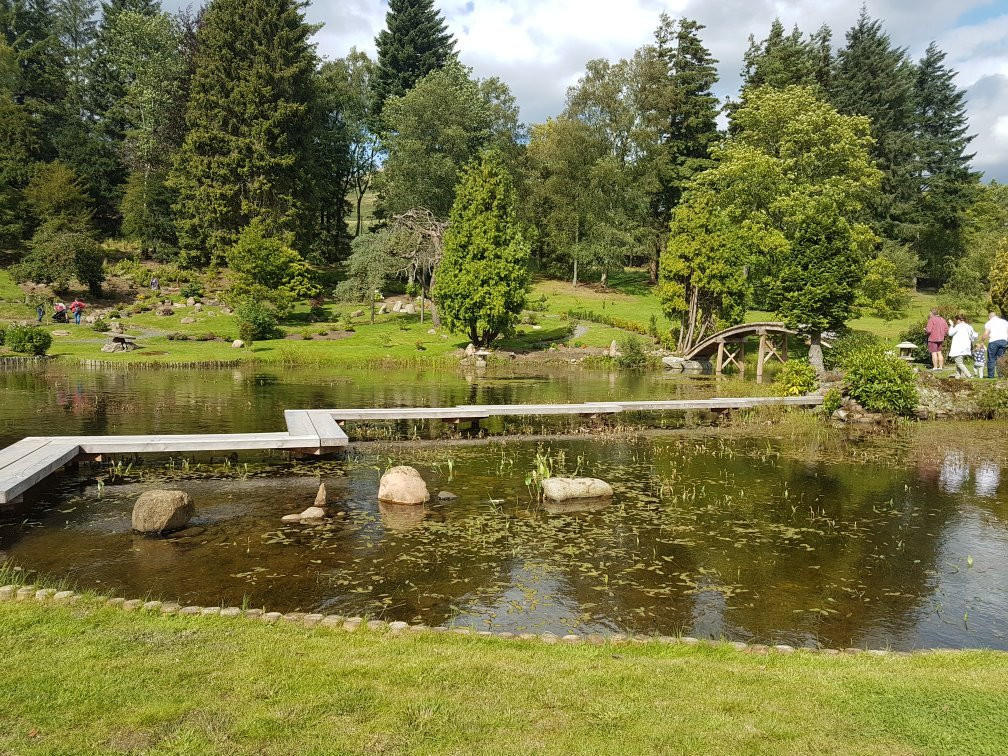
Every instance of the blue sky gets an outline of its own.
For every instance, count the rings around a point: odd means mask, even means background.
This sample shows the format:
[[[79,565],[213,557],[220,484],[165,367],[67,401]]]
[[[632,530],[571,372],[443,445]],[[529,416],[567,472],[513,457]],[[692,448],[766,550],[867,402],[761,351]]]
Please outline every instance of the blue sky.
[[[842,44],[844,34],[856,18],[861,4],[855,0],[820,0],[816,2],[789,0],[458,0],[436,0],[457,39],[461,59],[480,76],[500,76],[517,96],[525,122],[537,122],[562,110],[566,88],[576,81],[588,60],[599,57],[614,58],[629,56],[636,47],[649,42],[660,12],[694,18],[706,26],[702,38],[720,62],[718,94],[725,98],[736,93],[742,59],[750,33],[762,39],[776,16],[789,27],[795,23],[804,31],[813,31],[825,22],[833,28],[835,45]],[[984,171],[986,177],[1008,182],[1008,0],[875,0],[867,4],[870,15],[882,19],[895,44],[905,47],[916,60],[933,39],[948,53],[948,62],[959,71],[958,85],[967,90],[976,167]],[[317,38],[320,54],[331,59],[345,55],[352,45],[374,54],[373,38],[383,25],[387,4],[382,0],[315,0],[306,12],[310,20],[325,23]],[[168,0],[166,8],[186,4],[189,0]]]

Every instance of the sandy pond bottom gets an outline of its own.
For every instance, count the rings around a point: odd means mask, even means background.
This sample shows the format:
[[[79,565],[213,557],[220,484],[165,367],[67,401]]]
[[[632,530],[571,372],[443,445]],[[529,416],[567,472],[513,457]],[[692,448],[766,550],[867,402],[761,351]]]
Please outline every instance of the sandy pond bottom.
[[[348,460],[309,466],[278,466],[224,479],[166,470],[162,461],[132,470],[127,483],[95,488],[86,472],[19,510],[0,513],[0,559],[117,595],[174,599],[185,603],[263,606],[276,611],[311,611],[515,631],[629,631],[811,646],[982,647],[1008,649],[1008,484],[1001,482],[1004,452],[928,445],[911,450],[841,442],[832,449],[762,437],[670,433],[625,439],[498,442],[473,446],[366,447]],[[601,477],[615,486],[613,503],[589,511],[557,512],[538,503],[525,480],[540,452],[558,474],[562,470]],[[130,508],[141,490],[175,486],[191,493],[199,514],[188,529],[161,540],[131,533]],[[375,497],[381,469],[396,463],[416,464],[435,494],[447,488],[459,498],[418,508],[380,507]],[[281,524],[280,517],[310,505],[320,479],[327,484],[332,518],[320,525]]]

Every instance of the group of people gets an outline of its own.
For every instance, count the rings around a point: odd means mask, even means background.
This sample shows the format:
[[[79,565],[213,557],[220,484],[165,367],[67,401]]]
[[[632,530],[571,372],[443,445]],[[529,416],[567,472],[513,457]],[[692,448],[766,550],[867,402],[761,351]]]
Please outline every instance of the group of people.
[[[78,299],[75,299],[68,308],[63,302],[56,301],[53,305],[53,311],[52,318],[54,323],[68,323],[71,316],[73,317],[76,324],[80,325],[83,313],[87,305]],[[36,309],[38,323],[42,323],[45,316],[45,305],[39,304]]]
[[[947,321],[939,315],[937,309],[932,309],[925,328],[928,350],[931,356],[933,372],[945,368],[944,343],[950,337],[949,357],[955,362],[956,377],[983,377],[986,369],[986,377],[992,379],[997,377],[997,361],[1008,352],[1008,322],[992,309],[982,335],[975,330],[962,313]],[[972,357],[972,370],[965,362]]]

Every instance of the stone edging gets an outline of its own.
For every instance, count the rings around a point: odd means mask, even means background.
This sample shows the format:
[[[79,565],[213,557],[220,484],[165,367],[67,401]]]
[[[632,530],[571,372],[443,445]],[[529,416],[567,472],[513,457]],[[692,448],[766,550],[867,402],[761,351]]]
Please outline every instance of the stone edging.
[[[865,654],[878,657],[908,657],[925,653],[956,653],[975,649],[918,649],[911,652],[852,647],[843,649],[794,647],[786,644],[771,645],[703,640],[688,636],[657,636],[616,633],[604,635],[600,633],[558,635],[550,632],[538,633],[515,633],[504,631],[478,631],[470,627],[429,626],[421,624],[412,625],[402,621],[367,620],[363,618],[298,612],[285,614],[257,609],[242,609],[238,607],[200,606],[183,606],[177,603],[136,599],[112,598],[100,601],[98,606],[126,611],[144,611],[166,615],[193,616],[212,616],[257,621],[267,624],[288,623],[311,629],[319,627],[350,632],[359,630],[382,631],[391,636],[413,633],[454,634],[477,637],[524,641],[538,641],[550,645],[561,645],[652,644],[716,647],[723,645],[751,654],[782,654],[804,653],[826,656]],[[0,601],[32,601],[51,604],[74,604],[86,598],[81,594],[70,590],[59,591],[49,588],[40,589],[33,585],[8,585],[0,587]]]

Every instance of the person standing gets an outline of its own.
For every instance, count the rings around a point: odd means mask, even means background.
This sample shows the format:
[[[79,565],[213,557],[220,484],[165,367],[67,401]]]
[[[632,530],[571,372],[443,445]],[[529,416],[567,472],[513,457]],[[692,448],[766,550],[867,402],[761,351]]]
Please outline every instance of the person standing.
[[[948,334],[951,338],[949,357],[955,361],[956,377],[963,378],[972,378],[972,371],[964,364],[964,359],[972,356],[972,343],[977,340],[978,336],[975,330],[966,320],[965,316],[961,313],[956,316],[954,321],[950,320]]]
[[[942,349],[946,337],[948,333],[948,323],[938,313],[937,309],[932,308],[930,312],[930,316],[925,327],[925,331],[927,335],[927,345],[932,361],[932,370],[936,371],[944,368],[944,356]]]
[[[987,345],[987,378],[992,379],[997,377],[997,362],[1008,350],[1008,321],[999,316],[996,311],[990,310],[989,319],[985,325],[983,338]]]
[[[38,304],[36,309],[37,317],[37,322],[41,324],[43,321],[45,314],[45,309],[42,303]]]
[[[75,324],[79,326],[81,322],[82,314],[85,308],[85,304],[77,298],[70,304],[70,310],[74,317]]]

